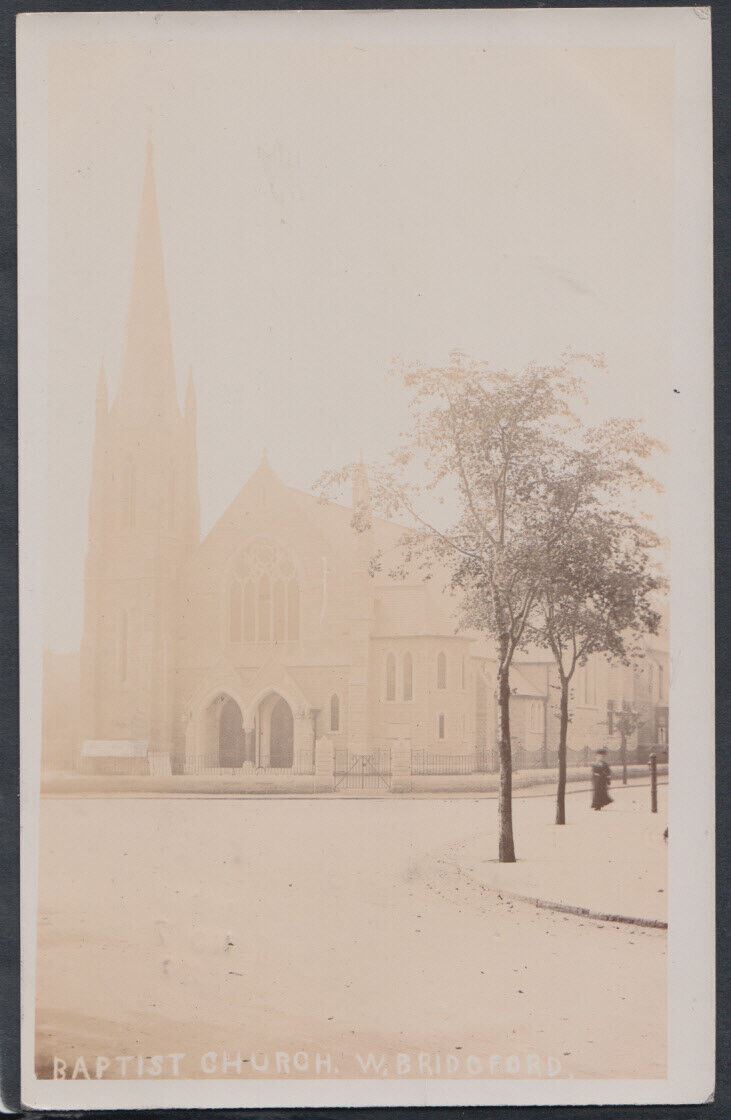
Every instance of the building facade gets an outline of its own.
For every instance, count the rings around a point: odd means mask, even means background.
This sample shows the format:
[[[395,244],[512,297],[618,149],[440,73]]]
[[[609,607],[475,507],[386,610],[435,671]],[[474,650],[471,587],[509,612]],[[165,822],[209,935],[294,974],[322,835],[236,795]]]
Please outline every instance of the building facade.
[[[367,473],[361,468],[353,482],[352,507],[326,502],[284,484],[265,458],[206,538],[200,540],[195,390],[189,378],[184,409],[178,403],[152,156],[147,154],[120,390],[110,404],[103,370],[98,385],[85,580],[85,617],[80,661],[79,750],[88,763],[116,757],[155,756],[164,770],[195,771],[197,767],[301,769],[311,766],[316,739],[327,735],[337,748],[362,753],[397,741],[444,756],[492,751],[495,741],[494,664],[483,640],[457,630],[454,604],[438,580],[409,582],[388,577],[389,555],[395,560],[402,529],[371,515]],[[667,693],[667,655],[657,652],[654,682],[641,696],[640,675],[596,661],[580,672],[580,703],[572,732],[593,742],[614,733],[605,724],[610,699],[640,701],[652,708],[653,738],[659,733],[658,710]],[[554,671],[540,656],[515,666],[513,731],[522,750],[541,753],[545,765],[555,736]],[[377,552],[385,558],[379,573],[372,575],[370,561]]]

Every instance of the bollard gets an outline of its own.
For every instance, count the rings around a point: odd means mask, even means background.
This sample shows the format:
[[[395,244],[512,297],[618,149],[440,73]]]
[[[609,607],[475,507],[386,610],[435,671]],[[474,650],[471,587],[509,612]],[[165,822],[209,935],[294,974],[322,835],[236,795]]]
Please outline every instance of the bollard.
[[[652,752],[649,759],[651,784],[651,813],[657,813],[657,758],[656,753]]]

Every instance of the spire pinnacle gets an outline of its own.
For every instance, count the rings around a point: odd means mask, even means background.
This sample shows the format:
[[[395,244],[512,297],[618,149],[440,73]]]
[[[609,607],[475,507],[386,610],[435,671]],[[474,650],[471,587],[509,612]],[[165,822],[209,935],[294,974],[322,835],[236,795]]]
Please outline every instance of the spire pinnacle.
[[[153,143],[148,139],[138,223],[125,347],[118,403],[138,421],[154,416],[163,417],[178,408],[172,350],[170,319],[164,269],[164,258],[155,179]]]

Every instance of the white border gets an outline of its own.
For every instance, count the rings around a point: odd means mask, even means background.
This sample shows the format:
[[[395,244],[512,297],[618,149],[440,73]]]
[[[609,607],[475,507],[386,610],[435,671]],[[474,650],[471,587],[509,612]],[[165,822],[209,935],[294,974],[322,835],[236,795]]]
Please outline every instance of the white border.
[[[714,691],[713,609],[712,176],[710,15],[708,8],[681,8],[461,11],[30,14],[17,17],[19,255],[21,743],[22,1100],[27,1107],[71,1110],[80,1108],[237,1107],[370,1105],[458,1105],[694,1103],[708,1100],[714,1084],[714,890],[713,795]],[[149,38],[222,35],[225,22],[239,33],[277,40],[347,36],[371,41],[448,42],[480,39],[492,45],[672,46],[676,56],[673,388],[671,499],[672,590],[671,683],[674,754],[670,791],[669,998],[668,1076],[666,1080],[405,1081],[285,1080],[56,1082],[36,1080],[33,1073],[37,831],[40,767],[42,552],[37,543],[45,540],[47,339],[36,325],[47,318],[47,56],[50,45],[72,28],[86,39],[111,38],[117,30]]]

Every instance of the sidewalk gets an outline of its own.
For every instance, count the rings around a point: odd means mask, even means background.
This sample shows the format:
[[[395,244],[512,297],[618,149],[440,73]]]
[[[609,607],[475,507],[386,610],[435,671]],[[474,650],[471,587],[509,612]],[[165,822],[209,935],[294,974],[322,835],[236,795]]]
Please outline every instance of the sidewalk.
[[[589,791],[566,793],[567,825],[553,825],[555,806],[553,798],[527,798],[514,801],[514,827],[517,863],[501,864],[490,855],[496,850],[497,839],[494,830],[470,839],[454,851],[454,862],[459,872],[492,890],[552,908],[608,921],[622,921],[664,927],[667,923],[667,887],[666,878],[667,844],[662,835],[667,823],[667,786],[658,787],[658,814],[651,814],[647,787],[613,785],[610,792],[615,802],[600,812],[591,811]]]

